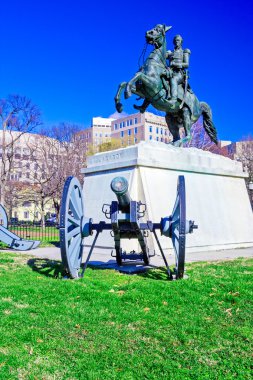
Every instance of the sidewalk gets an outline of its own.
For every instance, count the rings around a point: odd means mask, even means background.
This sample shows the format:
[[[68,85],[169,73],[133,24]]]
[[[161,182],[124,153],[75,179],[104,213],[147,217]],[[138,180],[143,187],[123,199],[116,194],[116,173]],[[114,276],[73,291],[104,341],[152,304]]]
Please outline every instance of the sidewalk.
[[[246,257],[253,257],[253,247],[249,248],[245,248],[226,250],[190,253],[186,252],[186,264],[192,262],[207,261],[228,260],[232,260],[237,258]],[[115,258],[111,256],[110,251],[101,249],[95,249],[90,259],[89,264],[93,266],[98,266],[101,268],[111,268],[118,269]],[[60,248],[54,247],[43,247],[28,251],[21,251],[7,250],[14,252],[30,256],[52,260],[61,261]],[[150,267],[159,267],[165,265],[163,260],[161,256],[156,255],[150,259]],[[130,273],[137,269],[142,270],[144,269],[143,265],[131,265],[127,265],[123,271],[129,272]],[[175,260],[175,254],[170,254],[165,256],[169,265],[174,264]],[[85,253],[83,256],[83,261],[85,261],[87,256]]]

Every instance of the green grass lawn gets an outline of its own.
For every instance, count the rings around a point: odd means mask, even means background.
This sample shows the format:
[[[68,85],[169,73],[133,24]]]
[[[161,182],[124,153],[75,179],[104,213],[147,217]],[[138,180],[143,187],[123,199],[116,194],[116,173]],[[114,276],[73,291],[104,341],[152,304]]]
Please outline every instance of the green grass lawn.
[[[153,270],[144,275],[126,275],[110,270],[88,269],[83,280],[62,280],[60,263],[37,259],[27,262],[27,256],[4,253],[0,253],[0,323],[1,327],[0,350],[0,379],[122,379],[127,380],[134,379],[252,379],[253,369],[252,319],[253,311],[253,259],[245,259],[216,263],[198,263],[186,266],[189,279],[169,282],[163,270]]]

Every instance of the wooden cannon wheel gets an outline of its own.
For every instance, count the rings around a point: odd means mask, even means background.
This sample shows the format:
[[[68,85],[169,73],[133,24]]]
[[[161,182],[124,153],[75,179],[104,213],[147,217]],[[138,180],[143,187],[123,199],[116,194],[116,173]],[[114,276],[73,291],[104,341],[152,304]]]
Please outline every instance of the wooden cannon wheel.
[[[60,215],[60,242],[62,262],[67,273],[71,278],[79,278],[79,270],[81,266],[83,250],[83,245],[82,222],[84,214],[83,200],[82,189],[80,183],[76,177],[68,177],[65,183],[63,191]]]
[[[8,217],[5,209],[0,203],[0,223],[3,227],[8,228]]]
[[[171,236],[174,249],[175,253],[175,272],[176,279],[183,278],[184,273],[185,261],[185,248],[186,236],[185,238],[186,232],[186,208],[185,185],[185,181],[184,176],[179,176],[178,179],[176,200],[174,206],[172,214],[171,232]]]

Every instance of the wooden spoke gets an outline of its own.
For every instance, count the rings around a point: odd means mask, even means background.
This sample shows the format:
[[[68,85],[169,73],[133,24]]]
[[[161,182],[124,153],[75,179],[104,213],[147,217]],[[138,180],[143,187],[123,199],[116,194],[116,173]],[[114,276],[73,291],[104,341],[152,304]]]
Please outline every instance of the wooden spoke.
[[[66,181],[63,191],[60,215],[60,242],[62,262],[67,273],[71,278],[75,278],[79,277],[79,271],[82,260],[83,247],[82,240],[83,242],[82,231],[82,218],[84,213],[83,206],[82,188],[78,180],[73,177],[69,177]]]
[[[185,190],[185,183],[184,176],[179,176],[178,178],[177,195],[172,215],[172,241],[175,253],[175,274],[177,279],[182,278],[184,274],[185,258],[185,239],[186,217],[186,213]]]
[[[8,217],[5,209],[0,203],[0,223],[3,227],[8,228]]]

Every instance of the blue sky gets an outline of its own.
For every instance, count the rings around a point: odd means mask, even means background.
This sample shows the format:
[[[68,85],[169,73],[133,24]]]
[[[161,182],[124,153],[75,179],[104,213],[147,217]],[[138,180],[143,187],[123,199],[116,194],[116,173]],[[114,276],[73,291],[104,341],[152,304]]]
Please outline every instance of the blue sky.
[[[129,80],[138,69],[138,60],[143,48],[145,31],[160,23],[172,25],[172,29],[167,33],[167,48],[173,48],[172,41],[175,34],[181,34],[184,39],[184,47],[191,49],[190,72],[190,83],[198,98],[211,106],[214,120],[220,139],[236,141],[253,132],[252,112],[253,74],[252,65],[253,59],[252,36],[253,6],[249,0],[241,1],[234,0],[180,1],[169,0],[123,1],[89,1],[74,0],[28,1],[10,0],[1,3],[1,16],[0,31],[2,36],[0,67],[0,98],[14,93],[28,96],[41,109],[44,121],[47,125],[64,121],[89,126],[92,117],[99,116],[107,117],[115,112],[113,99],[120,82]],[[124,102],[124,111],[130,114],[136,112],[132,107],[135,97]]]

